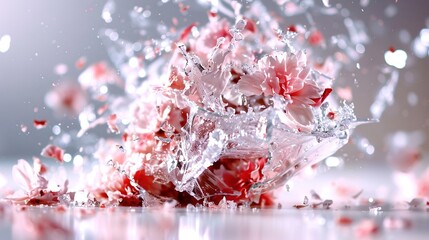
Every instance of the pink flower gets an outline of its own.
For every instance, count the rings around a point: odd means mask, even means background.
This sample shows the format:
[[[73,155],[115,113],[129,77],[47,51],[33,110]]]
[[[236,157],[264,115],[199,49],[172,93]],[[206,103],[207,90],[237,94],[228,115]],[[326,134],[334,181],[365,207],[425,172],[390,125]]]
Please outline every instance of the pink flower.
[[[328,87],[324,92],[313,80],[308,79],[310,69],[307,65],[306,54],[301,51],[296,54],[281,52],[276,52],[264,57],[258,61],[255,72],[242,76],[238,83],[238,87],[240,92],[247,96],[258,95],[264,94],[266,96],[270,96],[279,95],[292,102],[286,106],[286,110],[290,117],[300,124],[305,126],[310,124],[313,118],[310,106],[316,106],[320,105],[331,91]]]
[[[46,188],[48,183],[48,181],[43,177],[39,175],[35,174],[35,173],[28,162],[22,159],[18,160],[18,164],[13,166],[12,171],[13,178],[18,185],[26,192],[30,192],[34,189],[42,188]]]
[[[125,163],[129,149],[123,150],[124,148],[115,141],[100,141],[98,149],[94,155],[99,161],[99,165],[94,167],[91,172],[87,175],[85,183],[86,184],[85,188],[92,193],[97,200],[103,204],[118,203],[121,205],[132,206],[141,206],[141,201],[138,197],[136,188],[131,185],[129,180],[126,175],[122,174],[116,167],[120,165],[123,170],[129,170],[121,165]],[[107,164],[107,162],[111,162],[113,164]]]
[[[12,173],[13,178],[16,183],[20,186],[21,190],[16,192],[13,194],[5,198],[16,203],[22,203],[30,205],[49,204],[54,204],[59,202],[59,197],[67,193],[68,185],[68,181],[65,181],[63,188],[57,191],[53,191],[48,188],[48,181],[43,177],[34,171],[34,170],[27,161],[20,159],[22,160],[18,160],[18,164],[13,166]]]
[[[126,176],[122,174],[112,166],[109,166],[104,163],[102,163],[106,166],[101,165],[94,168],[91,172],[86,179],[86,184],[87,184],[85,188],[93,194],[97,200],[104,204],[109,203],[120,203],[124,199],[129,199],[133,198],[137,204],[132,205],[136,206],[140,205],[138,200],[137,191],[134,187],[130,185],[130,180]],[[128,204],[120,204],[123,205],[130,205]]]
[[[65,113],[73,115],[77,115],[83,110],[87,103],[86,95],[82,88],[78,84],[74,82],[64,82],[55,86],[54,89],[49,92],[45,97],[45,103],[51,108],[55,111],[61,113]]]
[[[63,158],[64,152],[64,150],[54,145],[50,144],[44,148],[42,149],[41,156],[42,156],[55,159],[62,163],[64,162]]]

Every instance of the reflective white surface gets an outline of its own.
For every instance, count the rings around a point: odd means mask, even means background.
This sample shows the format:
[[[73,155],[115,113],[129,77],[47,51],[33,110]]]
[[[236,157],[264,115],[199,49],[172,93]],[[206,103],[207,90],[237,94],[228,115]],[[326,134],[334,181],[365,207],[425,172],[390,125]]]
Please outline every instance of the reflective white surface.
[[[284,209],[244,210],[212,210],[188,211],[184,209],[150,209],[137,208],[91,209],[71,208],[61,212],[51,207],[31,207],[24,210],[15,207],[3,211],[0,215],[0,225],[1,239],[357,239],[357,227],[362,219],[373,219],[379,227],[379,231],[362,238],[379,239],[428,239],[429,233],[429,213],[425,211],[393,211],[373,213],[368,211],[340,210]],[[401,229],[389,229],[385,224],[386,218],[393,217],[397,219],[407,219],[411,221],[410,227]],[[349,225],[341,225],[336,222],[340,216],[346,216],[354,221]]]
[[[402,177],[403,187],[396,186],[393,182],[394,176],[387,167],[374,164],[370,164],[355,168],[331,169],[325,170],[319,169],[317,174],[305,174],[296,177],[289,182],[289,191],[282,187],[276,194],[276,198],[282,205],[282,209],[257,209],[231,210],[201,209],[195,210],[164,208],[128,208],[124,207],[108,208],[87,208],[29,207],[15,206],[0,202],[0,239],[202,239],[361,239],[429,239],[429,207],[424,205],[415,210],[408,210],[408,202],[416,196],[414,191],[415,185],[407,182]],[[333,199],[332,209],[314,209],[310,207],[294,209],[293,204],[302,204],[304,196],[308,196],[310,204],[316,202],[310,193],[313,188],[323,200]],[[11,172],[13,161],[9,161],[0,165],[0,172],[4,181],[0,190],[5,194],[10,189],[17,189],[12,179]],[[358,229],[364,219],[372,219],[378,228],[378,232],[362,237],[358,236]],[[352,222],[348,225],[338,224],[339,217],[348,217]],[[385,225],[390,218],[400,223],[395,226]],[[343,194],[354,195],[362,189],[362,193],[355,199]],[[72,176],[68,176],[72,186],[77,182]],[[50,165],[50,171],[54,173],[60,170]],[[379,204],[375,205],[369,204],[370,200]],[[352,209],[344,209],[347,204]],[[410,191],[409,197],[404,188]]]

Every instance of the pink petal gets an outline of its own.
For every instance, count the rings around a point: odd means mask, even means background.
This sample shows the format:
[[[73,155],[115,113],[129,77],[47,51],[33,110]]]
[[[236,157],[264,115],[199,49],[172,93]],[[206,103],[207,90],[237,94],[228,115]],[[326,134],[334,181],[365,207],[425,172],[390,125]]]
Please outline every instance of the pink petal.
[[[297,104],[289,104],[287,107],[287,111],[291,118],[295,120],[298,124],[303,126],[304,127],[310,125],[313,119],[313,115],[312,112],[309,107]]]
[[[296,104],[300,103],[306,105],[311,105],[315,103],[315,99],[319,99],[320,97],[320,93],[319,95],[320,89],[316,85],[311,82],[307,81],[309,82],[305,82],[304,86],[298,91],[294,92],[290,94],[292,98]]]
[[[184,41],[190,33],[193,27],[194,27],[198,24],[195,23],[192,23],[192,24],[185,28],[182,32],[179,39],[181,40],[179,41]]]
[[[64,162],[63,158],[64,152],[64,150],[54,145],[50,144],[49,144],[42,150],[41,155],[42,156],[55,159],[62,163]]]
[[[261,85],[264,80],[264,75],[260,72],[255,72],[255,73],[242,76],[237,84],[239,91],[245,95],[249,96],[254,95],[261,95],[262,93],[262,89]]]
[[[30,192],[32,189],[32,180],[34,177],[34,173],[30,165],[26,160],[20,159],[19,161],[18,159],[18,164],[14,165],[12,169],[12,175],[14,180],[21,188],[27,192]]]
[[[33,166],[34,170],[37,174],[41,175],[47,172],[47,167],[43,164],[39,158],[35,157],[33,157]]]

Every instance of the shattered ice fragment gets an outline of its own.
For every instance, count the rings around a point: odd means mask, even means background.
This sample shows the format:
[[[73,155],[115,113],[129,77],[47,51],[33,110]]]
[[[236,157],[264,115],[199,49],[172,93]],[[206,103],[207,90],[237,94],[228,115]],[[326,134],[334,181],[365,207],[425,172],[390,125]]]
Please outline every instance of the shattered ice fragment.
[[[394,101],[394,92],[396,88],[397,82],[398,84],[399,75],[398,71],[392,70],[388,70],[386,74],[388,79],[387,79],[385,84],[379,91],[376,96],[375,100],[372,105],[371,104],[370,110],[374,119],[380,119],[381,116],[385,110],[385,109],[388,105],[392,105]]]
[[[333,200],[327,199],[329,200],[324,200],[322,204],[323,208],[328,209],[329,209],[332,204],[333,204]]]
[[[350,40],[355,44],[365,44],[369,42],[369,36],[368,36],[366,28],[363,22],[359,20],[353,20],[350,18],[345,18],[344,20],[344,24],[346,27],[348,31],[350,36]]]
[[[363,192],[363,189],[361,189],[361,190],[357,192],[357,193],[352,196],[353,199],[357,199]]]
[[[315,200],[320,201],[322,200],[318,193],[317,193],[313,190],[311,190],[310,193],[311,193],[311,197]]]
[[[308,205],[309,199],[308,200],[307,196],[305,196],[303,201],[303,205]]]

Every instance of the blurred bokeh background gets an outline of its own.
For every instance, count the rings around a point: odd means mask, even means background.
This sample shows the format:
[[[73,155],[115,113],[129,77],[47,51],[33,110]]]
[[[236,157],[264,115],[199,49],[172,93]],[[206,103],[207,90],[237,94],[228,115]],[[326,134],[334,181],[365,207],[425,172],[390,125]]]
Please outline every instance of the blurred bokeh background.
[[[77,119],[68,119],[54,114],[44,103],[45,93],[54,85],[65,80],[75,80],[81,71],[75,68],[75,62],[84,56],[89,64],[104,60],[109,61],[109,55],[100,36],[101,29],[108,28],[116,29],[121,39],[145,38],[140,29],[131,23],[130,12],[137,7],[150,10],[162,2],[175,2],[173,1],[107,1],[90,0],[54,1],[45,0],[31,1],[18,0],[14,1],[0,0],[0,117],[0,161],[15,161],[20,158],[28,158],[34,155],[39,155],[42,148],[49,143],[52,135],[52,127],[61,123],[63,130],[79,128]],[[351,19],[363,21],[370,39],[359,62],[359,67],[339,77],[349,79],[349,85],[353,90],[353,100],[357,116],[363,119],[372,118],[370,108],[377,94],[386,83],[381,74],[381,69],[386,67],[385,54],[390,49],[406,51],[407,57],[405,68],[398,69],[399,75],[397,84],[393,91],[392,105],[387,106],[378,123],[361,126],[354,132],[355,136],[350,144],[337,153],[350,168],[370,168],[375,165],[391,166],[387,163],[389,154],[398,155],[397,148],[410,148],[418,162],[414,167],[423,169],[427,162],[429,145],[429,78],[429,59],[428,55],[429,39],[429,4],[424,0],[399,0],[377,1],[373,0],[339,1],[313,1],[320,6],[328,2],[332,6],[342,4],[342,8],[347,9]],[[185,18],[205,17],[206,13],[192,6],[197,2],[183,1],[190,6]],[[329,30],[331,25],[340,24],[327,16],[314,19],[322,30]],[[38,131],[33,126],[33,119],[48,119],[48,127]],[[159,12],[152,11],[152,17],[171,18],[168,5]],[[110,4],[115,4],[111,22],[102,17],[103,9],[113,8]],[[68,72],[60,77],[57,66],[67,66]],[[245,4],[253,1],[238,1]],[[27,127],[27,131],[22,131],[23,126]]]

